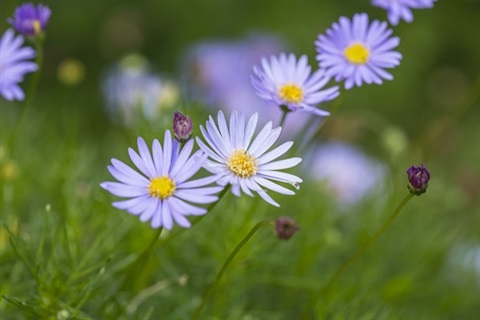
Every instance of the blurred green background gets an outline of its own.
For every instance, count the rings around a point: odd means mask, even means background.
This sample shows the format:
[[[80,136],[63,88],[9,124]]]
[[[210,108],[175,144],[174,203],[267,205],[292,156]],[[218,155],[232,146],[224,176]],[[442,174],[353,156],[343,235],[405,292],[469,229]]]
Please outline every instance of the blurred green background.
[[[351,143],[386,163],[390,172],[384,192],[359,203],[340,215],[334,201],[307,177],[296,197],[275,196],[282,206],[279,210],[252,198],[227,195],[201,223],[171,239],[173,233],[164,234],[151,259],[144,262],[139,272],[127,273],[124,267],[137,257],[156,233],[146,224],[110,206],[114,198],[98,187],[100,182],[110,179],[106,167],[112,157],[127,161],[127,147],[134,147],[137,136],[162,139],[164,130],[170,126],[173,110],[163,113],[156,123],[127,128],[110,121],[100,89],[102,76],[107,68],[127,53],[136,52],[148,58],[156,69],[180,80],[184,54],[193,43],[215,39],[237,41],[252,31],[263,31],[282,37],[291,52],[308,55],[310,63],[315,67],[315,38],[341,16],[351,17],[356,12],[367,12],[371,18],[385,20],[386,12],[364,1],[43,1],[53,10],[44,47],[45,59],[37,92],[13,151],[7,153],[6,144],[23,103],[0,100],[1,229],[0,314],[5,319],[75,319],[188,319],[227,255],[256,222],[287,214],[296,219],[301,231],[287,242],[280,241],[264,229],[259,231],[234,261],[202,315],[207,319],[296,319],[303,312],[312,293],[317,292],[347,257],[373,234],[407,192],[405,170],[412,164],[426,163],[433,177],[426,194],[412,200],[384,236],[338,280],[314,311],[318,319],[478,319],[480,315],[480,1],[438,0],[431,10],[415,10],[413,23],[400,22],[393,32],[402,39],[398,50],[404,55],[401,65],[392,71],[395,80],[342,92],[341,105],[321,130],[319,140],[326,142],[339,140]],[[60,63],[73,58],[83,63],[85,73],[82,82],[67,86],[57,77]],[[0,32],[10,27],[6,20],[22,1],[0,1]],[[188,109],[197,125],[208,118],[203,106],[179,106]],[[22,86],[26,90],[32,75],[28,75]],[[14,235],[10,244],[8,229]]]

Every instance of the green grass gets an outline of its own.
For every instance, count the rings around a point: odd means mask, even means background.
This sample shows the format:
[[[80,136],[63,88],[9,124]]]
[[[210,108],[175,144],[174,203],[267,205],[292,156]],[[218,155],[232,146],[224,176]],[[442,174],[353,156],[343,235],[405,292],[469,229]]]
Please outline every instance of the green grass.
[[[145,18],[145,46],[139,49],[168,71],[172,73],[179,54],[190,43],[204,37],[239,37],[252,27],[272,29],[293,43],[295,52],[305,49],[313,57],[313,38],[340,15],[350,15],[359,9],[383,18],[383,13],[368,3],[299,1],[293,14],[289,0],[267,5],[253,2],[192,5],[182,2],[126,4],[106,1],[95,8],[75,2],[73,9],[57,1],[45,1],[54,10],[45,48],[45,63],[38,90],[11,151],[6,145],[23,105],[0,100],[0,313],[1,319],[190,319],[229,254],[256,223],[289,214],[301,228],[289,241],[278,240],[270,228],[260,228],[232,261],[202,312],[200,319],[298,319],[306,310],[309,300],[322,289],[340,266],[380,228],[407,192],[406,168],[425,162],[433,176],[426,194],[412,199],[385,233],[336,280],[307,316],[313,319],[477,319],[480,315],[480,273],[477,256],[465,258],[469,248],[480,248],[480,146],[478,80],[480,45],[472,39],[479,35],[472,27],[478,23],[478,3],[438,1],[433,10],[416,11],[413,24],[400,24],[395,31],[402,39],[403,64],[394,72],[395,80],[380,86],[366,86],[350,91],[319,135],[321,141],[341,140],[350,142],[386,163],[389,170],[384,189],[352,206],[340,208],[325,188],[298,168],[292,171],[306,180],[295,196],[274,195],[282,207],[277,209],[258,198],[226,196],[190,229],[163,231],[149,256],[141,255],[157,232],[131,215],[110,206],[115,198],[99,187],[99,183],[111,179],[106,168],[112,157],[129,163],[127,149],[134,146],[137,136],[162,139],[164,130],[170,127],[173,111],[133,128],[124,128],[109,121],[98,88],[99,71],[117,57],[105,55],[99,47],[96,35],[111,12],[125,8]],[[56,78],[57,60],[66,56],[78,57],[87,65],[86,81],[74,87],[63,86]],[[215,112],[203,105],[181,105],[192,117],[196,128]],[[446,68],[454,69],[464,81],[460,87],[439,83],[434,76]],[[405,148],[395,149],[396,141],[385,143],[385,129],[395,127],[405,138]],[[20,1],[0,3],[2,32],[8,27],[4,19]],[[172,24],[172,14],[180,18],[171,35],[162,28]],[[439,104],[436,95],[452,99],[448,106]],[[92,14],[85,22],[71,17]],[[32,76],[27,77],[22,87],[27,89]],[[157,36],[164,41],[160,49],[156,46]],[[206,18],[215,13],[219,20]]]

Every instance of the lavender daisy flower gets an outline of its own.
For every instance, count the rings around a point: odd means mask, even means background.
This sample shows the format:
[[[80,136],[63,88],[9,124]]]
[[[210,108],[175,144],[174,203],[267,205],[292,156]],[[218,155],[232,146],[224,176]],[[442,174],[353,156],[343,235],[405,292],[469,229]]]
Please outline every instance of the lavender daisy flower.
[[[13,29],[8,29],[2,36],[0,40],[0,94],[6,99],[10,101],[15,100],[24,100],[25,95],[22,89],[20,88],[19,83],[23,81],[23,78],[26,73],[32,72],[37,70],[37,63],[27,60],[35,57],[35,51],[29,47],[22,47],[24,40],[22,36],[15,37]]]
[[[217,183],[222,186],[232,184],[232,194],[240,197],[241,191],[250,196],[254,196],[252,191],[256,192],[269,203],[275,206],[279,206],[263,188],[269,189],[282,194],[293,195],[294,192],[271,181],[271,180],[289,183],[298,189],[302,179],[288,173],[276,171],[293,167],[301,161],[299,157],[273,161],[288,151],[294,142],[287,142],[271,151],[266,152],[277,140],[281,131],[280,126],[272,130],[272,122],[268,122],[252,141],[257,122],[258,114],[251,116],[246,125],[244,113],[233,112],[230,118],[230,126],[228,127],[224,114],[219,110],[218,117],[218,128],[214,120],[210,115],[205,127],[199,126],[207,145],[197,137],[197,142],[202,150],[210,157],[203,166],[218,177]]]
[[[413,15],[411,9],[415,9],[432,8],[433,4],[436,0],[372,0],[372,4],[381,8],[387,10],[387,14],[389,22],[394,26],[398,25],[401,19],[407,22],[413,22]]]
[[[165,134],[163,149],[159,141],[155,139],[152,146],[152,155],[144,140],[140,136],[137,142],[139,154],[129,147],[129,156],[141,174],[124,163],[116,159],[111,160],[112,165],[108,166],[109,173],[120,182],[102,182],[100,186],[116,196],[130,198],[128,200],[113,202],[113,206],[138,216],[142,222],[150,221],[153,228],[163,227],[168,230],[172,229],[174,220],[181,227],[187,228],[192,224],[184,217],[190,215],[203,215],[208,211],[204,208],[198,207],[188,203],[207,204],[219,200],[216,195],[222,188],[217,186],[211,187],[205,187],[216,180],[215,175],[190,181],[186,181],[199,171],[207,157],[200,149],[191,156],[193,145],[193,139],[189,140],[182,149],[177,140],[172,141],[171,133],[167,130]]]
[[[272,55],[269,61],[262,59],[261,68],[254,66],[254,73],[250,78],[258,96],[271,105],[285,107],[290,111],[301,110],[321,116],[328,116],[329,112],[315,108],[314,105],[336,98],[339,94],[337,86],[321,90],[330,79],[325,74],[324,70],[318,70],[311,75],[311,68],[308,64],[306,55],[303,55],[297,60],[294,54],[288,54],[282,53],[277,57]]]
[[[51,14],[51,10],[47,7],[39,3],[36,7],[31,3],[27,3],[17,7],[15,11],[14,18],[9,18],[8,21],[17,31],[27,36],[37,36],[43,34],[50,18]]]
[[[320,68],[325,68],[328,76],[335,77],[335,81],[340,81],[345,80],[345,88],[350,90],[354,85],[359,87],[364,83],[370,84],[372,83],[381,84],[383,80],[392,80],[393,76],[383,69],[388,68],[392,68],[400,64],[402,56],[399,52],[391,50],[399,45],[399,37],[390,37],[392,30],[387,28],[387,23],[375,20],[369,25],[369,21],[367,14],[363,13],[361,14],[355,14],[351,22],[347,17],[341,17],[338,23],[333,23],[332,28],[327,30],[325,35],[319,35],[318,40],[315,42],[318,54],[316,57],[319,62]]]

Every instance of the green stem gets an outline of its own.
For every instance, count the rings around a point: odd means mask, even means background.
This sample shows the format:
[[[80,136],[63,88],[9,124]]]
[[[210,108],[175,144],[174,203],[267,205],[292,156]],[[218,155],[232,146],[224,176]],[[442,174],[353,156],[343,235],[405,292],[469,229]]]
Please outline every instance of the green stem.
[[[283,106],[280,108],[284,111],[283,112],[281,119],[279,123],[279,127],[281,127],[284,123],[287,116],[287,115],[290,111],[287,107]]]
[[[224,273],[233,259],[234,259],[236,255],[255,233],[258,229],[264,226],[272,226],[274,222],[270,221],[261,221],[254,226],[250,231],[240,242],[235,248],[226,260],[223,265],[219,272],[218,272],[214,282],[210,286],[208,290],[206,291],[202,297],[202,301],[201,303],[193,315],[191,319],[198,319],[199,316],[203,308],[217,285],[221,279]]]
[[[398,215],[402,209],[406,204],[414,195],[410,193],[404,197],[392,214],[388,219],[375,234],[346,261],[343,264],[330,279],[327,283],[312,300],[302,317],[302,319],[307,319],[307,314],[309,310],[311,310],[322,296],[324,294],[328,292],[328,290],[332,285],[347,268],[351,265],[369,248],[372,243],[376,241],[391,224]]]
[[[25,116],[32,103],[39,81],[40,76],[43,62],[43,49],[41,40],[37,39],[35,42],[36,54],[36,61],[38,69],[33,75],[31,80],[29,86],[27,93],[25,102],[22,107],[19,117],[15,125],[11,134],[7,145],[8,149],[12,152],[14,142],[25,120]]]

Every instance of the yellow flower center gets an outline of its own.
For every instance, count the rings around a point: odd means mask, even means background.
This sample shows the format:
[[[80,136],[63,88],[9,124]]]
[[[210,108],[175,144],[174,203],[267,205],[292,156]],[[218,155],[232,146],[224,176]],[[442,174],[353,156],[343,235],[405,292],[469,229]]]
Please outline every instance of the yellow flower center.
[[[304,96],[303,91],[300,87],[294,84],[287,84],[285,85],[279,89],[279,94],[280,98],[288,103],[298,103],[302,101]]]
[[[369,59],[370,53],[370,51],[363,44],[359,43],[354,43],[346,48],[344,51],[345,58],[351,63],[359,65],[367,63]]]
[[[175,183],[167,176],[162,176],[164,177],[160,177],[152,178],[149,186],[148,189],[149,194],[153,197],[156,197],[162,199],[162,200],[172,196],[175,190]]]
[[[34,20],[33,23],[33,27],[35,35],[37,35],[41,34],[41,25],[39,20]]]
[[[247,151],[240,149],[236,149],[230,156],[226,162],[228,169],[238,176],[242,178],[247,178],[257,173],[257,166],[258,160],[254,156],[250,155]]]

